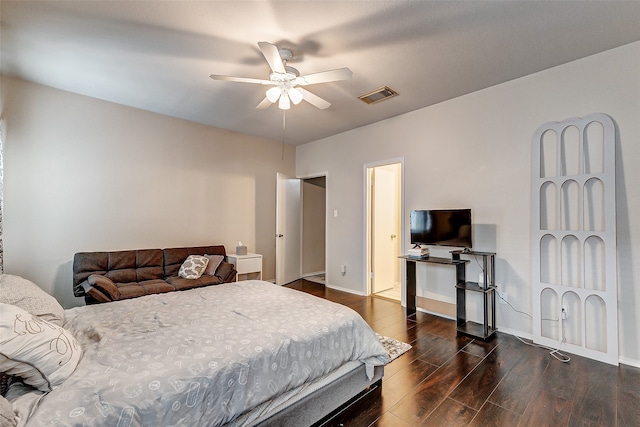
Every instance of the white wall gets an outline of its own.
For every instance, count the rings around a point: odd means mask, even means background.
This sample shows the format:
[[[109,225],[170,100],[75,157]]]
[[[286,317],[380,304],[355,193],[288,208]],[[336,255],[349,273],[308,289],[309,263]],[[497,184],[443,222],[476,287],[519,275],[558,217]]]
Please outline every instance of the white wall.
[[[514,307],[532,313],[530,232],[531,208],[531,139],[536,129],[543,123],[600,112],[610,115],[618,125],[619,142],[617,159],[618,276],[620,347],[621,360],[640,365],[639,312],[640,290],[636,290],[640,269],[640,194],[635,187],[640,181],[640,60],[640,42],[638,42],[378,123],[298,147],[296,153],[297,174],[302,177],[327,170],[327,211],[339,210],[339,217],[328,216],[327,229],[327,279],[328,285],[364,293],[364,178],[363,165],[393,158],[405,157],[405,212],[404,249],[409,248],[408,215],[411,209],[468,208],[473,210],[475,250],[497,251],[497,281],[500,289],[507,292]],[[444,267],[423,267],[424,271],[418,271],[419,293],[449,302],[455,301],[453,272]],[[527,335],[532,333],[531,321],[526,317],[498,304],[498,327]],[[338,271],[341,264],[348,265],[348,274],[342,277]]]
[[[67,306],[82,304],[82,300],[72,296],[72,261],[74,253],[81,251],[116,250],[221,244],[231,253],[240,239],[252,251],[264,254],[264,279],[275,278],[275,184],[277,171],[294,175],[294,148],[287,145],[283,160],[281,143],[222,130],[65,92],[9,78],[3,76],[1,101],[5,140],[4,263],[6,273],[21,275],[35,282]]]

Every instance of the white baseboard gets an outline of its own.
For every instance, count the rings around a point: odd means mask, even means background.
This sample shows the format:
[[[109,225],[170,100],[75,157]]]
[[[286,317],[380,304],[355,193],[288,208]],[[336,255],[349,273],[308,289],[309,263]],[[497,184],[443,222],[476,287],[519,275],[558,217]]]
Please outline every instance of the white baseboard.
[[[340,287],[332,286],[334,285],[325,284],[325,287],[332,289],[349,293],[361,296],[366,296],[361,292],[350,289]]]
[[[619,357],[619,363],[630,366],[640,368],[640,361],[638,360],[630,359],[623,357]]]
[[[420,307],[416,307],[416,311],[419,311],[425,313],[455,321],[456,320],[455,317],[452,317],[442,313],[428,310]]]
[[[318,272],[304,273],[302,277],[303,278],[313,276],[319,275],[321,274],[325,274],[325,271],[316,271]]]

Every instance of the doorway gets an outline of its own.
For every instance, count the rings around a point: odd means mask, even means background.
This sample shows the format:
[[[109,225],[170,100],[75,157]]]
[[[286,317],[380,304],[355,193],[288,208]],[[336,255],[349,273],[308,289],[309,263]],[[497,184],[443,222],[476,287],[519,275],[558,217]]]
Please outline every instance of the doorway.
[[[401,265],[399,257],[401,253],[402,207],[402,160],[382,164],[367,166],[366,170],[367,186],[367,263],[368,291],[373,294],[401,302]]]
[[[302,277],[307,280],[322,284],[326,284],[325,272],[326,243],[326,176],[317,176],[319,177],[307,178],[302,179]]]
[[[281,285],[290,283],[301,278],[325,284],[326,235],[326,174],[302,179],[290,177],[281,173],[277,173],[276,202],[276,284]]]

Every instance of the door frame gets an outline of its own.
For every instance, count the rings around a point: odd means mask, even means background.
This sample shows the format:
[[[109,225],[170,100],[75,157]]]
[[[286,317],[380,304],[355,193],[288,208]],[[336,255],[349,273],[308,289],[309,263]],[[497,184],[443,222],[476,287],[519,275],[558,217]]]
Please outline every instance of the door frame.
[[[367,296],[371,294],[372,290],[371,273],[371,248],[372,242],[370,230],[371,228],[371,218],[370,214],[371,206],[371,186],[369,170],[376,167],[399,163],[401,168],[400,173],[400,226],[401,230],[400,237],[400,245],[401,251],[405,246],[405,184],[404,180],[405,172],[405,168],[404,157],[400,157],[369,163],[363,165],[364,185],[364,199],[363,203],[364,209],[364,234],[365,238],[364,253],[364,272],[363,295]],[[402,286],[401,303],[404,307],[406,298],[404,286]],[[404,269],[400,268],[400,281],[404,284]]]

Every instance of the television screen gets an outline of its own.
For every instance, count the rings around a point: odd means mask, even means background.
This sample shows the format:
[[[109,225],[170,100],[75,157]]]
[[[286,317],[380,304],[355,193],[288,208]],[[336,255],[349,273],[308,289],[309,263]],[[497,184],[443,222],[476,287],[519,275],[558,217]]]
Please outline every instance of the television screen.
[[[433,245],[472,248],[471,209],[456,209],[454,210],[415,210],[411,212],[410,223],[411,243],[415,245]]]

